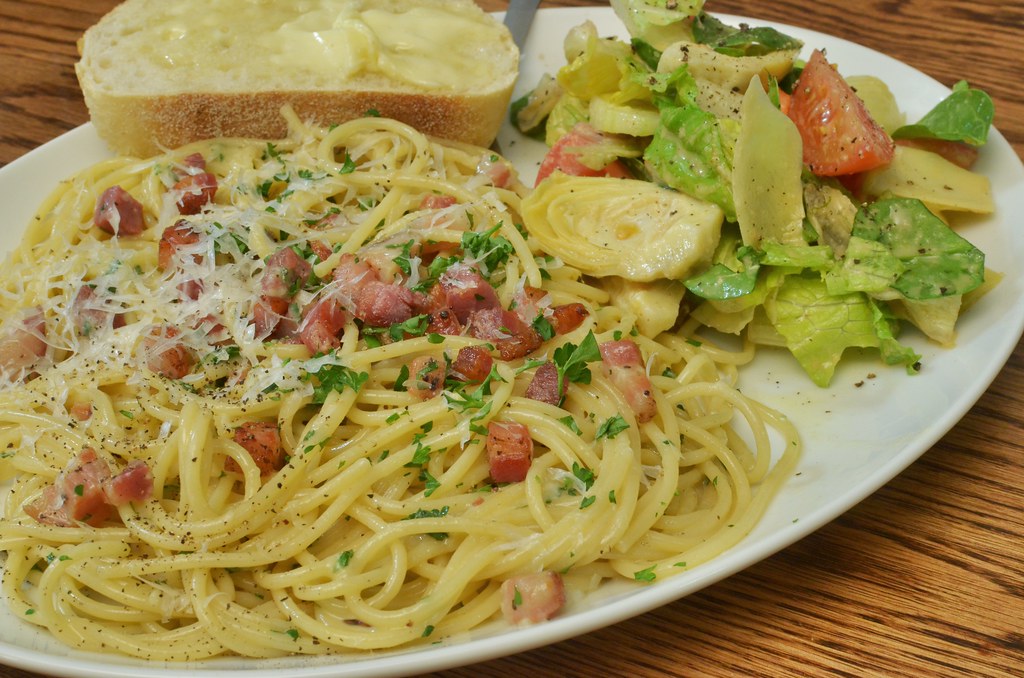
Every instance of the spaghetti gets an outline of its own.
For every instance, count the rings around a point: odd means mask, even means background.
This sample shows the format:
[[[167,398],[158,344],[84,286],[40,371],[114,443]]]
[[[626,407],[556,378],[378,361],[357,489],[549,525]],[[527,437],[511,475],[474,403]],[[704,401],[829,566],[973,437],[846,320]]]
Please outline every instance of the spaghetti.
[[[277,142],[225,139],[199,143],[147,160],[120,158],[102,162],[62,184],[42,206],[0,276],[0,307],[6,319],[0,341],[0,470],[12,480],[0,524],[4,595],[14,614],[72,646],[157,660],[193,660],[228,654],[256,657],[368,650],[437,642],[524,606],[521,590],[502,583],[541,572],[564,584],[570,600],[613,578],[653,582],[707,561],[744,537],[795,463],[799,440],[786,419],[736,391],[736,368],[753,354],[728,352],[669,332],[647,337],[636,329],[636,314],[615,304],[603,284],[544,254],[518,224],[523,189],[504,160],[484,149],[432,140],[397,122],[370,117],[327,129],[309,128],[287,111],[292,134]],[[103,492],[84,510],[87,471],[99,469]],[[772,429],[782,433],[782,457],[772,461]],[[122,496],[117,482],[142,479]],[[139,204],[141,223],[124,207]],[[526,430],[528,441],[501,435]]]

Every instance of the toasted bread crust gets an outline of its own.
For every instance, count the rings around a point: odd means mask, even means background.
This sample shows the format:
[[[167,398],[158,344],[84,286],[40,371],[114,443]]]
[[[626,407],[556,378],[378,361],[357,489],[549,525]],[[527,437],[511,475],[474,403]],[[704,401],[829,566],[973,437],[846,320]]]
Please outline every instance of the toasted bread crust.
[[[373,113],[396,119],[432,136],[483,146],[489,145],[497,135],[507,108],[518,69],[518,53],[510,42],[494,46],[503,68],[487,91],[473,92],[420,88],[397,82],[382,82],[379,75],[372,86],[365,77],[339,87],[314,89],[238,91],[226,83],[222,91],[160,91],[160,85],[141,93],[136,82],[119,88],[100,64],[118,56],[105,19],[85,33],[79,44],[81,58],[75,68],[91,119],[100,137],[118,154],[142,157],[204,139],[221,137],[282,138],[287,134],[287,123],[280,110],[289,104],[301,120],[326,127]],[[123,4],[107,17],[126,10]],[[451,5],[462,0],[440,0]],[[146,0],[133,3],[145,8]],[[409,0],[410,7],[420,0]]]
[[[328,126],[371,114],[397,119],[429,135],[487,147],[494,139],[502,123],[511,92],[510,84],[506,89],[476,96],[419,94],[386,91],[218,93],[187,93],[159,96],[119,96],[101,93],[82,88],[97,134],[118,154],[144,157],[200,140],[220,137],[281,138],[287,135],[287,123],[281,112],[282,106],[291,105],[300,119],[319,125]]]

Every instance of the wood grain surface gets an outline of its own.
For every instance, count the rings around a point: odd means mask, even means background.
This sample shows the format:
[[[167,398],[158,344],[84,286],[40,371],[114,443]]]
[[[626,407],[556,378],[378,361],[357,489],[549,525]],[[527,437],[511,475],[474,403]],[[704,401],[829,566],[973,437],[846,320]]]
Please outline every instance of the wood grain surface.
[[[432,675],[453,678],[496,676],[1023,676],[1024,670],[1024,351],[1019,344],[1008,364],[972,410],[923,457],[877,493],[809,537],[737,575],[672,604],[620,624],[533,651]],[[707,9],[798,25],[845,38],[889,54],[949,85],[964,78],[991,94],[997,106],[996,127],[1024,157],[1024,3],[1019,0],[813,0],[710,0]],[[115,0],[0,0],[0,166],[88,120],[73,70],[79,34],[115,4]],[[17,668],[0,666],[0,678],[34,676]],[[565,0],[542,3],[542,7],[591,5],[595,2]],[[487,10],[504,9],[505,0],[479,0]]]

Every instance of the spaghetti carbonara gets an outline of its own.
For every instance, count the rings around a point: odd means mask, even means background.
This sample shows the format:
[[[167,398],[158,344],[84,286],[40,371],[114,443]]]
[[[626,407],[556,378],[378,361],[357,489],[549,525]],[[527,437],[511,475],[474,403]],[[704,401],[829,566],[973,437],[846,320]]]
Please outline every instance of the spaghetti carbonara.
[[[279,142],[225,139],[199,143],[147,160],[112,158],[62,183],[38,212],[0,274],[0,431],[0,471],[11,483],[0,524],[4,597],[15,615],[75,647],[158,660],[193,660],[228,654],[256,657],[368,650],[436,642],[498,618],[529,624],[572,609],[572,601],[610,578],[657,581],[708,560],[745,536],[795,462],[799,440],[786,420],[735,389],[736,368],[752,355],[725,351],[672,332],[643,332],[636,308],[617,304],[609,281],[591,278],[540,250],[520,223],[520,201],[526,192],[505,160],[487,150],[434,141],[395,121],[370,117],[327,129],[309,128],[287,112],[293,133]],[[784,440],[772,460],[772,429]]]

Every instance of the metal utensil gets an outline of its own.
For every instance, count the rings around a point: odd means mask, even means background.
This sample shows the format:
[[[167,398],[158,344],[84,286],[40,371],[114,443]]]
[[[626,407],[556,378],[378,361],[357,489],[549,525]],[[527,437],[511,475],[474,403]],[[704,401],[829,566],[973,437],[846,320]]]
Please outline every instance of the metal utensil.
[[[538,0],[510,0],[504,19],[504,24],[509,28],[515,44],[521,52],[540,1]]]

